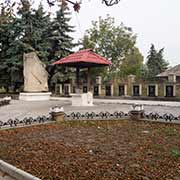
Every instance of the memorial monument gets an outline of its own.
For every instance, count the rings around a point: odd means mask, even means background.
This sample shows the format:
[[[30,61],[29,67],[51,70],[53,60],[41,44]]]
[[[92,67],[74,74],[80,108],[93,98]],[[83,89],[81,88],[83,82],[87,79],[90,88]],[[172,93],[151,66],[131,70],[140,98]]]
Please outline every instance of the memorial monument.
[[[35,52],[30,52],[32,53],[24,54],[23,61],[23,66],[24,84],[24,91],[22,94],[21,92],[19,98],[20,100],[31,101],[36,101],[49,100],[50,98],[51,93],[49,92],[48,91],[48,73],[45,68],[45,64],[41,62]]]

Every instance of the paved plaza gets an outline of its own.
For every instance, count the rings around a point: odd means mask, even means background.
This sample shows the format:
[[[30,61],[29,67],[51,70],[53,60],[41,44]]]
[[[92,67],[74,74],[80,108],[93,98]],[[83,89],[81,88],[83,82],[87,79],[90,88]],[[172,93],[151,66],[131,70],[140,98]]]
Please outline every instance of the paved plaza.
[[[135,103],[142,104],[144,105],[145,112],[149,113],[150,112],[157,112],[161,114],[167,113],[171,113],[176,116],[180,115],[180,102],[176,102],[154,101],[146,101],[130,100],[126,100],[114,99],[116,100],[108,99],[94,99],[94,106],[90,107],[72,107],[71,104],[71,98],[53,98],[49,101],[40,101],[32,102],[26,101],[12,100],[10,104],[10,105],[0,107],[0,121],[6,121],[11,118],[12,119],[19,118],[17,119],[22,119],[25,117],[36,117],[39,115],[46,115],[48,114],[51,107],[57,106],[64,107],[64,109],[66,113],[75,112],[80,112],[84,113],[88,111],[91,112],[99,112],[103,111],[104,112],[106,111],[111,112],[120,111],[127,112],[131,109],[131,105]]]

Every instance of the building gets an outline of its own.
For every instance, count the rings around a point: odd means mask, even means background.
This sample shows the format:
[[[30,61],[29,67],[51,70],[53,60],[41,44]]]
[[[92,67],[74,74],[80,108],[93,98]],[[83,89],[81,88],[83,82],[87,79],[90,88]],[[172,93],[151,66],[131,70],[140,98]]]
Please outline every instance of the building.
[[[174,67],[169,69],[164,72],[159,74],[156,76],[156,80],[152,82],[148,82],[141,79],[135,78],[137,77],[133,75],[129,75],[127,78],[119,79],[115,82],[111,81],[105,84],[102,81],[102,79],[99,75],[96,79],[95,82],[91,83],[91,89],[93,92],[94,96],[103,97],[133,97],[154,99],[155,98],[164,98],[175,99],[179,97],[180,99],[180,65],[178,65]],[[69,83],[71,84],[57,84],[56,93],[60,95],[69,94],[74,92],[75,84],[73,83]],[[83,93],[86,93],[88,88],[87,87],[87,82],[82,82],[80,87]]]

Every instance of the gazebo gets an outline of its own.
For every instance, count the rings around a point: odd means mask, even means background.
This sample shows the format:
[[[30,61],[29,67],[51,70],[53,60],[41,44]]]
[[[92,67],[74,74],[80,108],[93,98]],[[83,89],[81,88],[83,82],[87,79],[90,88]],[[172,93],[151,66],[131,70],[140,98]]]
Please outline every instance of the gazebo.
[[[84,49],[72,54],[53,63],[55,65],[59,65],[68,67],[72,67],[76,68],[76,79],[78,91],[77,91],[79,94],[79,75],[80,69],[85,68],[89,69],[88,70],[87,81],[88,87],[88,91],[90,91],[90,68],[95,67],[108,66],[112,64],[111,61],[108,60],[92,51],[91,49]]]

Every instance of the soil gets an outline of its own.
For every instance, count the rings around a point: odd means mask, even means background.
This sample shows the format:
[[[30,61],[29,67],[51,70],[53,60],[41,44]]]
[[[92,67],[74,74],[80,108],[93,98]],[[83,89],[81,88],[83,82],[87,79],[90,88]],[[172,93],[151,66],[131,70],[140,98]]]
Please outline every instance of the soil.
[[[0,159],[12,164],[44,180],[78,179],[79,180],[106,180],[116,179],[121,180],[180,180],[180,125],[139,121],[120,120],[118,121],[68,121],[64,122],[13,129],[5,130],[0,130]]]

